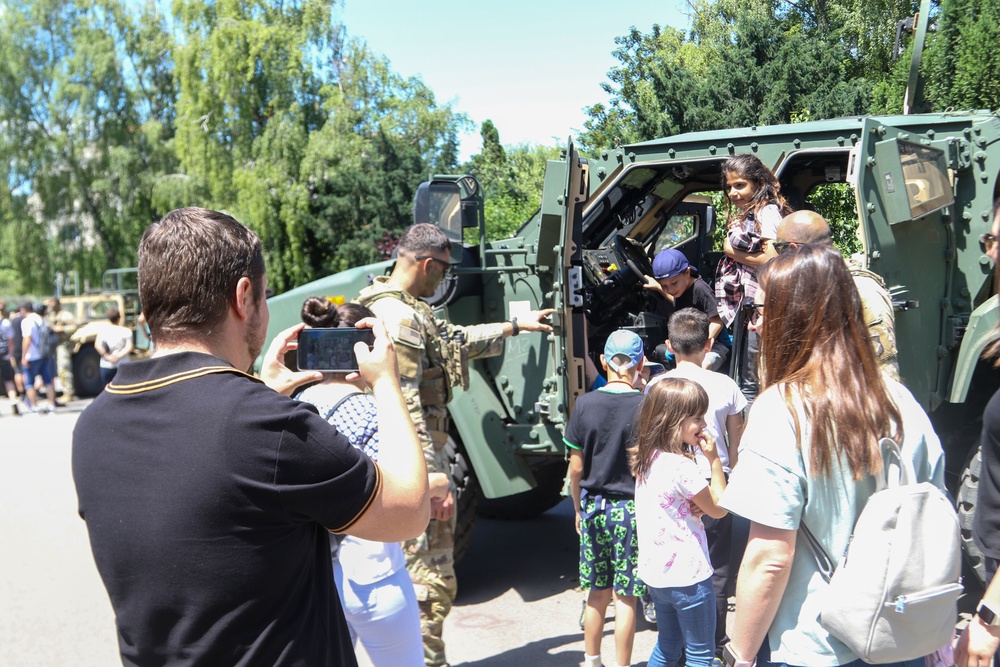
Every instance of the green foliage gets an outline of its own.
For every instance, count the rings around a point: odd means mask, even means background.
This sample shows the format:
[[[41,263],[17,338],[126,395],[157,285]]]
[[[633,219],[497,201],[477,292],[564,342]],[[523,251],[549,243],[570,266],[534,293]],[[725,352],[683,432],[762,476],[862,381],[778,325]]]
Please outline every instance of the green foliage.
[[[483,149],[465,167],[468,172],[476,176],[484,190],[487,239],[494,240],[512,237],[540,206],[546,161],[558,158],[559,149],[555,147],[530,146],[523,144],[504,148],[500,143],[499,134],[492,122],[488,120],[482,124]],[[478,243],[478,230],[466,230],[466,242]]]
[[[692,4],[692,27],[686,32],[654,25],[646,35],[635,28],[617,40],[614,55],[620,64],[610,70],[604,88],[611,98],[610,105],[596,104],[589,109],[580,142],[591,152],[612,146],[617,138],[626,143],[694,131],[791,122],[804,113],[814,119],[865,113],[875,97],[883,108],[891,103],[888,86],[896,21],[916,11],[914,0],[807,0],[800,2],[741,0],[700,0]]]
[[[413,189],[429,173],[457,168],[458,135],[468,120],[435,102],[433,93],[418,79],[402,79],[360,42],[343,43],[344,30],[331,19],[335,0],[302,0],[292,3],[269,0],[175,1],[170,16],[161,15],[162,2],[123,3],[112,0],[13,0],[2,4],[0,28],[0,162],[10,188],[0,199],[0,288],[14,292],[50,292],[55,272],[75,271],[95,286],[106,268],[135,265],[137,243],[148,224],[174,208],[195,205],[227,210],[262,236],[272,286],[280,291],[348,267],[382,258],[374,242],[409,225]]]
[[[1000,4],[993,0],[942,0],[937,32],[931,38],[923,59],[923,71],[927,79],[926,97],[936,111],[951,108],[970,109],[1000,109],[1000,51],[997,47],[1000,42]]]

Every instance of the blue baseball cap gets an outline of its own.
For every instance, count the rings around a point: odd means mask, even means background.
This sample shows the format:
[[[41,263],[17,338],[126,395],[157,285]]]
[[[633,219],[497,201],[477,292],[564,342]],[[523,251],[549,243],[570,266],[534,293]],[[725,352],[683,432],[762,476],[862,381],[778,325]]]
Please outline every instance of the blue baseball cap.
[[[607,340],[604,350],[605,361],[609,367],[620,373],[638,365],[644,359],[644,350],[641,338],[632,331],[622,329],[613,332]],[[612,359],[618,355],[628,356],[629,363],[617,364]]]
[[[655,280],[663,280],[675,277],[688,268],[695,269],[689,263],[685,255],[677,249],[672,248],[661,251],[654,258],[652,265]]]

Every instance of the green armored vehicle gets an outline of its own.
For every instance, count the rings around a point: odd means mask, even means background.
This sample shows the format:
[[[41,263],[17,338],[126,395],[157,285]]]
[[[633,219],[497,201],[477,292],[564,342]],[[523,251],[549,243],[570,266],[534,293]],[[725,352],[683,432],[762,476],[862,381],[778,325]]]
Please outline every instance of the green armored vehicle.
[[[769,127],[752,127],[686,134],[611,149],[587,161],[570,144],[560,159],[548,163],[540,210],[510,239],[486,242],[480,186],[473,177],[436,177],[419,188],[414,208],[416,221],[437,223],[453,240],[453,254],[461,263],[430,301],[458,325],[505,320],[525,310],[555,307],[552,334],[509,338],[502,356],[474,361],[468,391],[457,390],[451,405],[453,472],[460,489],[458,550],[476,513],[519,518],[542,512],[558,502],[566,468],[562,434],[575,401],[586,389],[585,358],[600,351],[609,332],[624,326],[637,330],[650,350],[666,338],[665,321],[654,314],[641,275],[652,275],[650,260],[661,249],[676,247],[711,281],[720,254],[713,251],[712,234],[717,222],[710,195],[720,193],[720,166],[731,154],[753,153],[772,169],[794,209],[815,205],[823,215],[821,194],[833,186],[854,195],[861,263],[884,279],[894,300],[900,378],[929,412],[946,449],[948,484],[958,500],[969,560],[981,580],[983,563],[970,537],[979,467],[978,444],[983,406],[1000,384],[1000,373],[980,359],[999,317],[991,266],[979,239],[991,227],[991,205],[1000,192],[1000,117],[989,110],[876,117],[853,117]],[[392,266],[388,261],[336,274],[270,299],[270,336],[299,321],[300,304],[311,294],[350,299]],[[463,244],[463,233],[470,227],[478,231],[479,244]],[[911,68],[911,90],[916,88],[916,63]],[[916,37],[922,43],[925,18]]]
[[[990,210],[1000,182],[1000,116],[982,111],[886,117],[856,117],[789,125],[687,134],[609,150],[594,160],[584,160],[570,144],[562,159],[548,163],[540,211],[509,240],[461,244],[463,228],[474,225],[485,239],[480,189],[472,177],[438,177],[420,187],[415,208],[419,220],[436,222],[453,238],[462,262],[431,301],[455,323],[467,324],[508,319],[522,310],[556,307],[552,335],[509,338],[502,356],[474,362],[468,391],[459,391],[450,406],[458,474],[466,483],[465,521],[471,521],[471,486],[482,496],[480,511],[493,515],[524,516],[543,511],[558,501],[565,467],[562,433],[577,397],[584,393],[586,351],[600,351],[609,332],[623,326],[632,327],[653,347],[665,338],[665,323],[654,315],[640,276],[651,273],[650,258],[665,247],[677,247],[710,278],[718,257],[710,245],[716,214],[705,196],[720,190],[720,166],[729,155],[752,152],[773,170],[795,209],[807,206],[812,194],[836,183],[847,184],[856,195],[859,236],[866,266],[883,277],[894,299],[901,378],[931,414],[946,448],[949,478],[966,516],[972,509],[968,491],[979,475],[975,460],[981,413],[1000,377],[980,356],[998,319],[991,264],[978,240],[990,227]],[[314,294],[350,299],[392,264],[387,262],[345,271],[270,299],[271,335],[296,322],[304,297]]]

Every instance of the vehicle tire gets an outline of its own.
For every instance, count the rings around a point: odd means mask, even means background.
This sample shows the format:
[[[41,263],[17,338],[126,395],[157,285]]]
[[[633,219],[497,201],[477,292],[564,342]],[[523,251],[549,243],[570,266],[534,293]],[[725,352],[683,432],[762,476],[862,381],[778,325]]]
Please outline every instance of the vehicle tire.
[[[980,585],[985,588],[986,584],[985,565],[983,555],[973,539],[972,531],[981,469],[981,448],[978,442],[972,451],[965,466],[962,471],[956,495],[956,506],[959,518],[963,551],[966,561],[978,580]]]
[[[534,470],[538,486],[530,490],[502,498],[490,499],[480,496],[478,512],[480,516],[493,519],[510,520],[522,520],[535,517],[555,506],[563,499],[562,491],[566,470],[566,464],[560,461],[546,464]]]
[[[93,397],[100,393],[103,388],[100,371],[100,362],[101,358],[94,346],[89,344],[82,347],[73,357],[73,368],[74,392],[77,397]]]
[[[454,537],[454,560],[457,564],[467,551],[471,543],[476,516],[477,499],[480,494],[478,482],[456,434],[451,434],[445,448],[449,462],[449,473],[456,490],[456,525]]]

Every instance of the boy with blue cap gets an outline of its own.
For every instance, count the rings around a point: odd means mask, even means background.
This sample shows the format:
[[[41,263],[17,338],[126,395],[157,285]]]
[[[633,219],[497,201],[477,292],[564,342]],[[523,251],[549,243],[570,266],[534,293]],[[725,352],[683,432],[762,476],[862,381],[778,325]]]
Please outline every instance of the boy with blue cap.
[[[617,330],[608,338],[600,361],[608,376],[607,385],[577,398],[563,440],[570,453],[569,472],[578,533],[580,537],[580,585],[589,592],[584,617],[585,667],[601,666],[601,651],[605,614],[613,594],[616,602],[615,637],[617,664],[624,667],[630,664],[635,630],[636,601],[646,590],[637,573],[638,554],[634,498],[635,482],[629,470],[626,449],[632,445],[634,420],[644,395],[636,388],[645,359],[642,340],[633,331]]]
[[[700,277],[696,268],[690,265],[685,255],[679,250],[672,248],[658,252],[652,263],[653,276],[646,276],[645,287],[661,295],[663,299],[658,303],[656,313],[668,319],[672,314],[682,309],[692,307],[706,314],[709,319],[709,334],[713,342],[712,350],[706,354],[703,367],[712,370],[718,370],[728,357],[729,347],[725,344],[729,337],[719,313],[717,297],[711,287]]]

